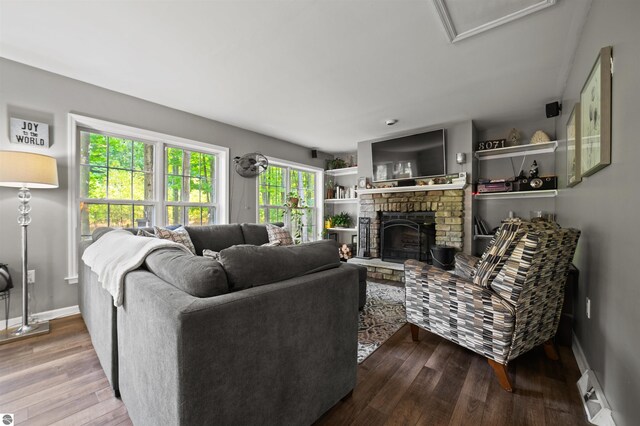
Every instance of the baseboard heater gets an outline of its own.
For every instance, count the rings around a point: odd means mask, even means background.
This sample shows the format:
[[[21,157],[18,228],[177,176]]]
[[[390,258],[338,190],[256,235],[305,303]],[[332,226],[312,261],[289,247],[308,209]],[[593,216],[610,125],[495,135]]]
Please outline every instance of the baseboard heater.
[[[590,423],[600,426],[615,426],[610,407],[604,396],[602,389],[593,371],[587,369],[577,383],[577,384],[588,419]]]

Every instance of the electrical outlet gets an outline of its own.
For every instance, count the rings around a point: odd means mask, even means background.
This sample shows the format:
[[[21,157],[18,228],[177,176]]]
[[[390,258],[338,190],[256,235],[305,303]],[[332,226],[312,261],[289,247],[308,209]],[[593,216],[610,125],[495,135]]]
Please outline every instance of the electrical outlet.
[[[28,284],[34,284],[35,282],[35,270],[28,270],[27,277]]]
[[[587,297],[586,300],[586,315],[589,320],[591,316],[591,303],[590,298]]]

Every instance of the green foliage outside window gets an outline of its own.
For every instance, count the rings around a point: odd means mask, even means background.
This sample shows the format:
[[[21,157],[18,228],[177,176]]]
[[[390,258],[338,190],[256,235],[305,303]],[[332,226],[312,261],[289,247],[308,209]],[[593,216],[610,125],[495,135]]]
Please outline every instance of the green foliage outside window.
[[[259,176],[258,205],[259,203],[258,219],[259,223],[286,222],[294,237],[299,242],[315,239],[315,233],[316,225],[315,221],[316,209],[315,197],[316,185],[316,173],[271,164],[268,169]],[[290,209],[286,206],[287,198],[294,194],[299,197],[299,209]]]
[[[154,192],[154,144],[118,137],[85,131],[80,131],[80,186],[79,196],[83,200],[80,205],[80,221],[81,235],[88,236],[98,227],[110,226],[115,227],[132,227],[154,222],[154,208],[153,203],[158,197]],[[163,171],[165,175],[165,200],[168,204],[165,212],[167,224],[177,223],[195,225],[213,223],[215,216],[215,179],[216,158],[214,155],[167,146]]]

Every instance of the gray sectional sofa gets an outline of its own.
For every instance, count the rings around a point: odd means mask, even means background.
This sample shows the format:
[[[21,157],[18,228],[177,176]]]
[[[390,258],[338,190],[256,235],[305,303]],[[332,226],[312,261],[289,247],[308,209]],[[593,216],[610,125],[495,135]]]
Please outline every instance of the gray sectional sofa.
[[[186,227],[199,256],[205,248],[220,252],[220,262],[170,249],[161,249],[148,256],[144,266],[126,275],[123,306],[115,308],[110,294],[101,288],[94,273],[81,261],[79,283],[79,306],[100,361],[115,391],[120,394],[135,425],[225,425],[242,424],[305,425],[313,422],[353,389],[356,384],[358,308],[364,304],[366,291],[366,269],[339,262],[336,243],[328,240],[288,247],[262,247],[268,240],[265,226],[253,224]],[[94,233],[95,240],[109,230],[101,229]],[[82,242],[80,253],[92,242]]]

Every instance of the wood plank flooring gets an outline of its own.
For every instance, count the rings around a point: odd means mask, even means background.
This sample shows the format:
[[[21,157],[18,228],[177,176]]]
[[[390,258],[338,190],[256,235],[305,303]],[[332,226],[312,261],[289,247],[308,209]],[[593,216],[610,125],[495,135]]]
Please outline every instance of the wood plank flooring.
[[[80,315],[52,321],[50,334],[21,340],[0,346],[0,413],[14,413],[16,425],[113,425],[131,425],[125,406],[119,399],[115,398],[93,348],[88,332]]]
[[[560,361],[549,361],[541,349],[525,354],[508,367],[515,390],[511,395],[500,388],[489,365],[483,358],[427,332],[421,331],[419,344],[412,341],[408,325],[404,326],[358,368],[358,383],[352,397],[340,402],[317,421],[318,425],[587,425],[575,386],[580,373],[570,348],[559,347]],[[51,334],[0,345],[0,413],[14,413],[18,425],[131,425],[124,404],[114,396],[98,361],[82,319],[75,316],[51,322]]]
[[[560,361],[547,360],[542,348],[535,349],[517,359],[509,365],[509,374],[515,389],[513,393],[506,392],[499,385],[486,359],[435,335],[421,330],[419,343],[412,341],[409,325],[405,325],[359,366],[357,385],[351,398],[337,404],[317,421],[316,425],[485,425],[489,426],[508,425],[563,425],[588,425],[575,384],[580,375],[573,353],[569,347],[558,347]]]

